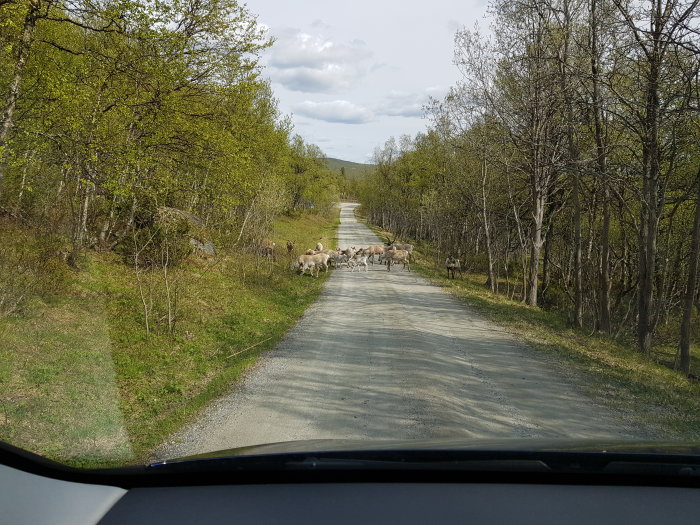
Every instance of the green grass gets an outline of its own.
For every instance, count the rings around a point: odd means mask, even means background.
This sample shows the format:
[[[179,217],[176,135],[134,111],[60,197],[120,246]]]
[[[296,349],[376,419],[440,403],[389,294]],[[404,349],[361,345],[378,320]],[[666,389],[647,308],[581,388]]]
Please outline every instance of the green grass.
[[[126,461],[131,454],[118,404],[119,395],[116,383],[105,311],[100,300],[86,299],[80,302],[68,301],[50,305],[34,305],[32,312],[25,317],[5,319],[0,324],[0,339],[3,350],[0,359],[0,439],[30,450],[76,462],[89,461],[98,456],[109,461]]]
[[[70,290],[49,302],[36,300],[22,315],[0,318],[0,439],[35,452],[78,466],[108,466],[142,461],[170,434],[193,420],[209,402],[227,392],[244,371],[256,362],[259,355],[273,348],[321,292],[326,274],[317,279],[291,273],[284,243],[287,238],[297,239],[298,246],[314,246],[319,239],[333,245],[339,220],[336,216],[304,215],[278,219],[273,236],[278,248],[274,265],[249,254],[222,255],[210,261],[191,259],[181,268],[170,272],[171,288],[179,288],[177,324],[174,335],[168,332],[162,271],[140,276],[144,285],[151,285],[154,306],[150,316],[151,335],[146,334],[145,319],[135,273],[113,253],[89,253]]]
[[[517,338],[538,350],[551,356],[556,364],[568,373],[582,374],[586,381],[590,394],[635,422],[646,427],[659,438],[676,439],[700,439],[700,384],[672,369],[675,348],[668,346],[655,347],[655,359],[646,358],[629,345],[616,341],[612,337],[572,328],[563,313],[528,306],[491,292],[485,286],[486,274],[465,274],[463,279],[448,279],[442,262],[417,252],[416,263],[411,268],[447,290],[488,319],[500,325]],[[695,344],[692,349],[693,360],[691,372],[700,376],[700,348]],[[381,237],[389,233],[369,224],[367,225]]]

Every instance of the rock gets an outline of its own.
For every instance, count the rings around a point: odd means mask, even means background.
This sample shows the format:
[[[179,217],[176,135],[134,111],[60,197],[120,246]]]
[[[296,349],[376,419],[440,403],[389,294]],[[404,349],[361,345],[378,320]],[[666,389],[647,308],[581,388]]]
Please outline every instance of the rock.
[[[189,241],[193,248],[193,252],[203,257],[215,257],[216,255],[214,244],[208,237],[208,233],[204,221],[195,215],[186,211],[170,207],[158,207],[159,222],[167,227],[167,226],[183,220],[189,224]]]
[[[190,243],[193,247],[195,252],[202,254],[205,256],[213,257],[217,255],[215,249],[213,242],[207,240],[203,242],[199,240],[194,238],[190,238]]]

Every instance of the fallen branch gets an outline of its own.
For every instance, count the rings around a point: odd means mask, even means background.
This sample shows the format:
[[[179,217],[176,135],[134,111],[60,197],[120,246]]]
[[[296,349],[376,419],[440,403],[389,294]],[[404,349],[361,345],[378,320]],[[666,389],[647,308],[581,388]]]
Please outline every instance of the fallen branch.
[[[248,347],[240,351],[235,353],[228,356],[227,355],[227,359],[233,357],[253,348],[258,346],[263,343],[273,338],[271,337],[270,337],[266,339]]]

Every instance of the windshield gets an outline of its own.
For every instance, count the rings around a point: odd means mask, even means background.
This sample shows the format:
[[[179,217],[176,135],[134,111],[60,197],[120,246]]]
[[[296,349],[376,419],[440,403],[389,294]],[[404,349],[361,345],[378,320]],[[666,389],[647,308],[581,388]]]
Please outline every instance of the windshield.
[[[78,468],[119,466],[295,440],[294,450],[343,449],[324,440],[352,440],[353,446],[380,447],[382,442],[426,447],[448,440],[455,449],[504,438],[523,451],[547,439],[571,447],[587,440],[633,446],[640,442],[684,443],[700,439],[700,290],[698,275],[700,232],[700,13],[697,0],[524,0],[328,3],[218,0],[121,1],[0,0],[0,440]]]

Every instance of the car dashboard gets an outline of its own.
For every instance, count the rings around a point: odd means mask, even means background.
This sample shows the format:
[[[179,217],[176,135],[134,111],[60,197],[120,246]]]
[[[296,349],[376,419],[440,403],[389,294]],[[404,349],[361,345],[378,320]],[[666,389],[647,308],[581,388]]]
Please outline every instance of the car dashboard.
[[[222,460],[184,461],[123,469],[84,471],[63,467],[25,452],[8,455],[6,450],[0,470],[0,523],[5,524],[189,524],[242,524],[261,523],[310,524],[463,523],[482,524],[505,523],[534,524],[645,524],[675,522],[695,523],[700,505],[700,470],[696,464],[685,461],[665,462],[651,457],[622,469],[616,460],[597,465],[595,471],[576,463],[573,455],[542,456],[535,459],[513,459],[513,455],[499,452],[488,460],[470,455],[470,461],[444,461],[450,455],[443,452],[441,461],[420,462],[411,459],[395,462],[384,454],[358,460],[341,453],[316,454],[305,458],[297,454],[276,455],[271,463],[269,457],[226,458]],[[634,473],[643,465],[651,466],[652,475]]]

